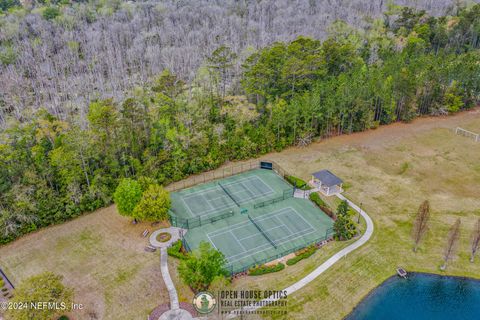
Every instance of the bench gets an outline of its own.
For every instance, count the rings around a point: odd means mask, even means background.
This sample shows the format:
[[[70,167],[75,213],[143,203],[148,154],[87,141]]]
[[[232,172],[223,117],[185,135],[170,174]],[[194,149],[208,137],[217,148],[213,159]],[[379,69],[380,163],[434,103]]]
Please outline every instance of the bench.
[[[148,252],[154,252],[158,249],[150,245],[149,245],[145,247],[145,251]]]

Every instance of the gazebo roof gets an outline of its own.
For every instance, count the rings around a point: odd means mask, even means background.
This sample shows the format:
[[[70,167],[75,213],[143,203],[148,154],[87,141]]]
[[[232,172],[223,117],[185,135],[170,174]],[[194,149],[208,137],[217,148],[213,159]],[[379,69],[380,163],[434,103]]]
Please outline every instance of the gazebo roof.
[[[315,178],[321,181],[322,185],[324,185],[328,187],[330,187],[341,184],[343,181],[338,177],[332,173],[328,170],[322,170],[312,174]]]

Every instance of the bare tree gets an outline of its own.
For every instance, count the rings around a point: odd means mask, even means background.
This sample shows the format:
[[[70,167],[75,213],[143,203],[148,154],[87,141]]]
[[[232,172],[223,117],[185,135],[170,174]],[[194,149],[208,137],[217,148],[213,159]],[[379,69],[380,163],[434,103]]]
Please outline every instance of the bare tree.
[[[417,215],[414,222],[412,235],[414,242],[414,246],[413,251],[416,252],[419,244],[421,240],[425,234],[428,228],[428,223],[430,215],[430,208],[429,201],[425,200],[420,206],[418,210]]]
[[[445,249],[444,256],[444,263],[440,269],[445,270],[447,266],[448,261],[451,259],[454,254],[460,235],[460,226],[461,222],[458,218],[452,227],[451,227],[448,238],[447,245]]]
[[[222,76],[221,91],[237,89],[242,64],[253,48],[261,48],[276,41],[290,41],[301,35],[306,35],[319,39],[325,39],[328,33],[327,27],[336,20],[342,20],[357,27],[368,26],[365,17],[380,17],[388,1],[380,0],[356,0],[342,1],[320,0],[265,0],[261,1],[211,0],[184,1],[172,0],[157,1],[121,1],[122,5],[107,8],[112,14],[103,14],[96,2],[82,1],[75,2],[75,7],[62,11],[63,23],[44,20],[39,12],[29,11],[24,14],[14,14],[0,15],[0,127],[9,116],[20,119],[35,110],[44,107],[51,113],[63,119],[75,112],[84,115],[91,100],[110,98],[122,100],[126,91],[143,84],[166,68],[189,84],[196,78],[196,71],[204,62],[204,54],[222,46],[230,48],[224,57],[230,58],[231,53],[237,53],[239,57],[220,64],[219,72]],[[444,13],[454,0],[396,0],[396,4],[413,6],[437,14]]]
[[[475,226],[472,234],[471,251],[471,255],[470,262],[474,263],[474,258],[477,251],[480,246],[480,219],[479,217]]]

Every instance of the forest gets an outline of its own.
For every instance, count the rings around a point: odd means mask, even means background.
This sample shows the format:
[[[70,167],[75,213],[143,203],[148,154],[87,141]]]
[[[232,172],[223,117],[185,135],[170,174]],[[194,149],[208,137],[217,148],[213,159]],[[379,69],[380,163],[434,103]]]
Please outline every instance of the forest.
[[[237,85],[241,77],[241,64],[253,52],[277,41],[288,42],[301,35],[323,40],[327,38],[331,24],[340,20],[357,27],[366,27],[372,19],[381,17],[387,6],[388,0],[240,0],[171,0],[149,1],[99,0],[0,0],[0,126],[10,117],[28,119],[34,117],[34,111],[44,108],[54,115],[63,119],[78,113],[83,121],[88,111],[88,104],[95,99],[113,98],[118,101],[126,98],[126,92],[151,80],[166,68],[188,84],[196,78],[208,55],[222,45],[230,47],[238,57],[232,69],[232,89],[237,93],[241,92],[241,87]],[[435,15],[456,13],[458,0],[395,0],[400,5],[411,5]]]
[[[409,121],[421,115],[445,115],[477,106],[480,98],[480,4],[460,7],[444,15],[435,15],[419,9],[390,5],[384,15],[370,20],[360,27],[340,20],[333,21],[325,34],[310,34],[310,23],[287,36],[280,30],[275,37],[268,35],[275,27],[265,27],[264,38],[253,44],[245,41],[259,32],[253,32],[245,39],[236,39],[234,45],[192,35],[191,43],[196,49],[173,55],[180,61],[170,64],[152,57],[142,44],[128,44],[136,37],[121,36],[123,28],[132,27],[128,32],[138,32],[127,21],[110,24],[107,28],[116,28],[119,37],[106,37],[102,28],[78,34],[61,23],[66,11],[82,8],[82,3],[56,11],[27,14],[9,13],[1,17],[2,29],[7,21],[13,38],[0,38],[2,47],[1,62],[3,123],[0,135],[0,243],[7,243],[21,235],[45,226],[62,222],[111,203],[114,190],[121,178],[149,179],[163,186],[192,174],[215,168],[228,161],[247,159],[295,145],[304,146],[318,139],[370,129],[397,121]],[[98,38],[98,47],[87,47],[83,44],[42,43],[47,38],[52,42],[65,41],[64,35]],[[157,17],[149,20],[153,31],[147,35],[153,39],[169,35],[160,30]],[[48,32],[50,36],[36,35],[32,25],[44,24],[39,33]],[[93,18],[93,22],[83,21],[91,27],[105,20]],[[21,27],[14,28],[9,24],[21,18]],[[161,14],[150,8],[143,15]],[[221,32],[234,32],[236,26],[232,25]],[[197,47],[199,40],[204,41],[205,47]],[[26,46],[17,55],[18,45]],[[169,41],[175,42],[176,36],[168,36]],[[178,43],[178,48],[185,48],[185,43]],[[86,107],[79,103],[86,98]],[[148,23],[139,18],[136,23]],[[81,100],[72,103],[73,96]]]

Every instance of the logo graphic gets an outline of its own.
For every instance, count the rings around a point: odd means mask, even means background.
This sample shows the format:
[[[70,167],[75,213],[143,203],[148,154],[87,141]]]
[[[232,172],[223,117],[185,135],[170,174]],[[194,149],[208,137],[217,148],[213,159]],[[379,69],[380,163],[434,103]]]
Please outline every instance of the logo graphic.
[[[214,295],[208,292],[200,292],[194,297],[193,301],[193,305],[196,310],[201,314],[207,314],[213,311],[217,303],[215,298]]]

